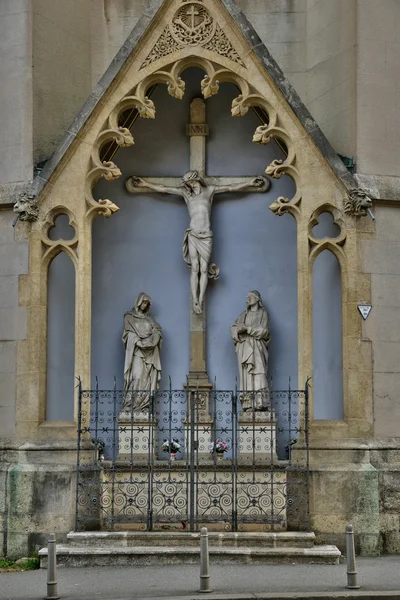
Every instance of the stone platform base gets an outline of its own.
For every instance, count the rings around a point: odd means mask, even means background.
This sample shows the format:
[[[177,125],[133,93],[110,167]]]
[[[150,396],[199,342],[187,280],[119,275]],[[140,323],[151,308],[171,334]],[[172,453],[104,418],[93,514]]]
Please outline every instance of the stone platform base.
[[[70,567],[107,566],[194,564],[200,561],[200,541],[198,533],[167,533],[99,532],[77,533],[73,532],[68,535],[68,545],[57,545],[57,565]],[[209,533],[209,546],[210,558],[213,563],[226,564],[232,563],[239,564],[302,563],[338,564],[341,553],[335,546],[314,546],[315,537],[314,533],[281,532],[283,533]],[[39,553],[41,568],[47,568],[47,548],[43,548]]]

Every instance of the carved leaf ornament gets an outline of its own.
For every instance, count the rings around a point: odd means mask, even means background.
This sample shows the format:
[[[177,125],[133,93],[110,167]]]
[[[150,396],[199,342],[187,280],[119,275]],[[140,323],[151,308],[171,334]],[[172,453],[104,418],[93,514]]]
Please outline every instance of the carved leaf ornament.
[[[296,184],[296,192],[293,198],[278,197],[270,207],[275,214],[280,215],[288,212],[297,217],[300,212],[301,195],[299,174],[295,166],[296,158],[294,148],[289,135],[279,122],[276,110],[267,99],[260,95],[238,72],[237,68],[230,69],[218,65],[217,61],[211,62],[195,52],[148,75],[127,95],[118,102],[98,136],[92,150],[90,167],[86,180],[86,201],[88,208],[87,215],[101,214],[108,217],[118,210],[117,206],[108,199],[96,201],[92,195],[92,190],[101,176],[110,181],[121,176],[121,170],[112,162],[102,162],[100,155],[101,148],[111,140],[121,147],[135,144],[130,131],[119,126],[119,118],[126,109],[136,109],[139,117],[154,119],[156,112],[154,104],[146,95],[147,89],[156,84],[165,84],[170,95],[175,98],[182,99],[185,91],[185,83],[180,76],[185,69],[194,65],[201,68],[206,72],[201,84],[201,90],[205,99],[217,94],[221,83],[228,82],[235,84],[239,90],[239,95],[232,102],[231,114],[235,117],[243,117],[252,107],[261,109],[267,116],[267,124],[260,125],[254,133],[253,142],[265,145],[274,139],[282,142],[282,146],[288,149],[286,160],[276,159],[266,169],[266,174],[276,180],[284,175],[290,176]],[[164,57],[186,48],[202,47],[244,67],[246,67],[224,32],[210,12],[201,0],[182,0],[181,4],[172,17],[146,58],[141,67],[145,67]]]
[[[86,200],[88,207],[88,215],[99,214],[108,217],[119,209],[112,201],[107,199],[96,201],[92,195],[92,191],[100,176],[111,182],[121,176],[121,171],[114,162],[102,162],[100,155],[101,148],[108,142],[113,141],[121,147],[134,145],[134,141],[131,133],[128,129],[118,126],[120,115],[127,109],[135,109],[141,118],[155,118],[156,110],[154,103],[146,96],[146,91],[155,84],[166,84],[169,95],[182,100],[185,90],[185,83],[180,76],[185,69],[193,65],[193,56],[188,56],[148,75],[126,96],[121,99],[115,107],[98,136],[92,150],[91,163],[86,182]],[[282,146],[288,149],[286,160],[276,159],[266,167],[266,175],[278,180],[283,175],[289,175],[296,184],[296,192],[293,198],[278,197],[269,208],[278,216],[289,213],[296,217],[300,214],[301,193],[299,173],[296,168],[296,155],[289,135],[279,122],[276,109],[243,78],[237,73],[196,55],[196,64],[206,72],[201,84],[201,90],[205,99],[217,94],[221,83],[230,82],[236,85],[240,93],[232,102],[231,113],[233,117],[241,117],[247,114],[252,107],[260,108],[267,115],[268,123],[258,127],[253,136],[253,142],[265,145],[274,139],[282,142]],[[211,23],[210,19],[205,17],[205,8],[197,2],[188,1],[177,13],[179,19],[175,34],[184,29],[189,44],[208,34]],[[188,13],[189,8],[195,9]]]

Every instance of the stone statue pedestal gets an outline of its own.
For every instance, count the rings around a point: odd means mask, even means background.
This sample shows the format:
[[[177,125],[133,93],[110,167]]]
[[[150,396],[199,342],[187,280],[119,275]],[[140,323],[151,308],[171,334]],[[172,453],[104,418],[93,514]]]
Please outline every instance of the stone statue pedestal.
[[[154,417],[150,418],[149,413],[144,411],[142,412],[132,411],[121,411],[118,422],[118,437],[119,447],[118,460],[148,460],[149,457],[155,455],[155,450],[154,445],[156,442],[154,435],[157,430],[157,421]]]
[[[213,425],[213,419],[210,415],[209,409],[211,388],[187,390],[188,398],[188,416],[185,422],[186,426],[186,451],[190,460],[193,452],[194,462],[197,456],[198,460],[203,462],[206,460],[210,461],[211,454],[209,449],[212,441]],[[193,419],[193,428],[191,425]]]
[[[276,421],[273,409],[263,411],[245,411],[239,416],[238,420],[239,462],[262,462],[270,464],[277,464],[278,460],[276,452]]]

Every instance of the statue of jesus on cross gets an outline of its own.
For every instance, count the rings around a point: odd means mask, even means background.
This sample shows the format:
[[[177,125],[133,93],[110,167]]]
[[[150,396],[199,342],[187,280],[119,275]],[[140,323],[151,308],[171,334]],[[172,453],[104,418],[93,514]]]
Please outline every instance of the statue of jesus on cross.
[[[192,170],[185,174],[182,179],[179,187],[160,185],[138,177],[131,177],[127,186],[131,192],[132,187],[143,188],[156,192],[182,196],[186,202],[190,219],[189,227],[185,232],[182,248],[184,260],[191,270],[190,284],[194,312],[198,314],[202,312],[203,303],[209,278],[217,279],[219,275],[219,269],[216,264],[210,262],[212,247],[212,234],[210,221],[212,202],[215,194],[243,191],[256,191],[261,192],[266,190],[268,186],[267,180],[261,176],[252,178],[249,182],[225,185],[214,185],[206,183],[197,170]]]
[[[206,121],[206,112],[204,100],[196,97],[190,104],[190,122],[187,127],[187,133],[190,138],[190,171],[182,177],[153,177],[144,179],[136,176],[129,177],[126,182],[126,188],[131,193],[156,192],[184,197],[188,209],[190,221],[183,240],[183,252],[184,260],[191,270],[190,285],[191,291],[190,332],[190,368],[187,378],[187,386],[199,389],[211,389],[212,385],[208,378],[206,360],[206,325],[205,296],[209,277],[216,279],[219,273],[218,267],[210,262],[212,249],[211,212],[214,195],[229,192],[265,192],[269,186],[269,180],[264,177],[237,176],[233,177],[214,177],[206,175],[206,141],[209,131]]]

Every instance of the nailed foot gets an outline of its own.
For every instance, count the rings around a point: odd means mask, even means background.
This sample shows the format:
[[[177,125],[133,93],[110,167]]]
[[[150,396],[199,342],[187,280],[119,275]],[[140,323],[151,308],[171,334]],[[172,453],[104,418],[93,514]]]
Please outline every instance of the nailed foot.
[[[202,313],[202,309],[200,304],[197,302],[193,302],[193,309],[196,314],[200,314]]]

